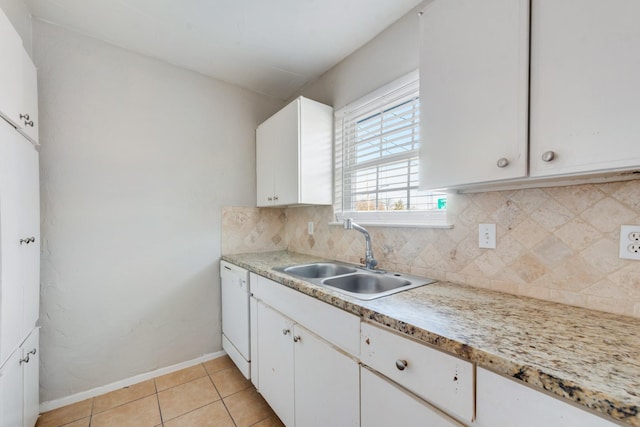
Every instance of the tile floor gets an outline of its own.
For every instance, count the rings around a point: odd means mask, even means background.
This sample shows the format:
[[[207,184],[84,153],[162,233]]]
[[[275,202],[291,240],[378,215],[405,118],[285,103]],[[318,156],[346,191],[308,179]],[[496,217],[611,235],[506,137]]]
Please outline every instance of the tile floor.
[[[201,364],[143,382],[42,414],[35,427],[128,427],[209,427],[283,427],[282,423],[249,381],[244,378],[227,355]]]

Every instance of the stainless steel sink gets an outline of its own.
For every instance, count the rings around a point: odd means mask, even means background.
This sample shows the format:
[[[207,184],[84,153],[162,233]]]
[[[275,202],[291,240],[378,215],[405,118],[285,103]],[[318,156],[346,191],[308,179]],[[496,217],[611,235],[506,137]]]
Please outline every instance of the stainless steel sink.
[[[345,291],[360,294],[374,294],[391,290],[410,285],[411,281],[385,275],[358,273],[344,276],[335,277],[323,280],[323,284]]]
[[[361,267],[335,262],[320,262],[275,268],[275,270],[303,279],[309,282],[335,290],[358,299],[371,300],[428,284],[434,282],[434,279],[425,278],[398,273],[368,270]]]
[[[313,263],[311,264],[299,265],[287,267],[282,270],[285,272],[294,275],[306,278],[324,278],[343,275],[357,272],[356,268],[351,267],[334,263]]]

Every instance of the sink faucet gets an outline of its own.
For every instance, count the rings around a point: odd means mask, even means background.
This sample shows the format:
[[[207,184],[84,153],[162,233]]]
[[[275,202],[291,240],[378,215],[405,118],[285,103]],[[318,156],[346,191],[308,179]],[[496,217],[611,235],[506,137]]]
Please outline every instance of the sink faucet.
[[[352,218],[344,218],[344,229],[347,230],[353,229],[359,231],[364,235],[365,239],[365,256],[364,261],[366,269],[371,270],[382,271],[374,269],[378,263],[375,259],[373,253],[371,239],[369,232],[364,228],[353,221]]]

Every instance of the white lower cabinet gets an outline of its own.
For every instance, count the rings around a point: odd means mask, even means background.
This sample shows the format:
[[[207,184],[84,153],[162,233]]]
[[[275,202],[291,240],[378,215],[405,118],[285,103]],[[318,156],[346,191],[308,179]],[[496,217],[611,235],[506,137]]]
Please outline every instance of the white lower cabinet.
[[[258,303],[258,347],[259,351],[258,366],[258,379],[260,392],[285,425],[294,426],[294,353],[292,336],[293,330],[293,321],[263,303]]]
[[[386,427],[390,426],[417,427],[427,426],[432,427],[461,427],[462,425],[416,396],[412,394],[385,378],[365,367],[361,367],[361,427]]]
[[[477,419],[473,426],[486,427],[505,426],[516,425],[520,427],[612,427],[617,425],[612,422],[556,398],[530,388],[513,380],[494,373],[482,368],[477,368]]]
[[[35,328],[22,345],[14,351],[7,361],[0,369],[0,427],[35,427],[39,412],[39,329]]]
[[[359,426],[359,368],[357,362],[284,315],[259,301],[258,306],[258,373],[259,391],[286,426]]]
[[[360,426],[359,371],[359,366],[357,362],[315,335],[299,325],[294,325],[295,359],[295,426]]]

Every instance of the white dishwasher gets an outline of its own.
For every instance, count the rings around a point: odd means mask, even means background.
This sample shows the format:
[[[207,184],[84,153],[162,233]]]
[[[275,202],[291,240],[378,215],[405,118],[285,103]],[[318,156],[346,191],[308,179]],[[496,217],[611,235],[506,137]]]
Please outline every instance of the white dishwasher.
[[[221,288],[222,330],[223,348],[246,378],[250,379],[250,312],[249,308],[250,294],[249,271],[224,261],[220,261]]]

